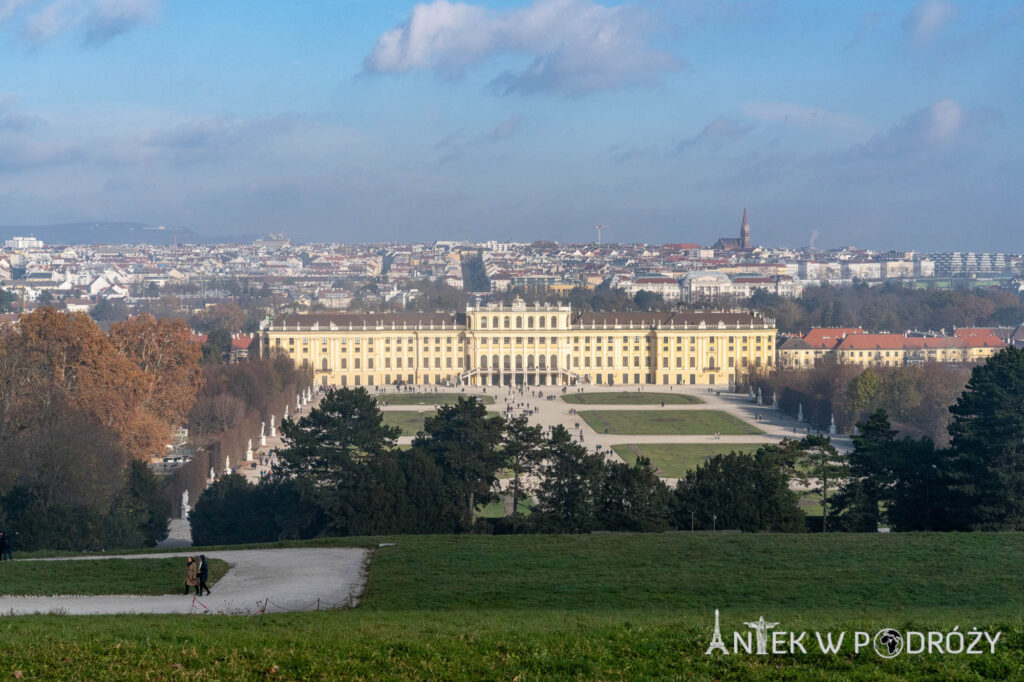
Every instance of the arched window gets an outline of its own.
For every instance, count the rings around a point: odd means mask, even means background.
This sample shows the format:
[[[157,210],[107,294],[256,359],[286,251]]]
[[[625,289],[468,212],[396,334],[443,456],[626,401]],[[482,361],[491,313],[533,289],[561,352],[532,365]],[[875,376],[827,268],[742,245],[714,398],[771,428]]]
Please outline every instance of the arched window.
[[[551,323],[550,325],[552,329],[557,328],[557,317],[555,316],[551,316]]]
[[[510,318],[509,316],[505,316],[504,319],[504,328],[508,329],[509,328],[511,323]]]
[[[493,370],[497,371],[499,368],[499,356],[495,354],[495,355],[492,356],[492,361],[491,366]]]
[[[558,364],[557,355],[553,354],[550,357],[550,362],[552,371],[553,370],[557,370],[558,368]]]
[[[516,329],[522,329],[523,327],[523,321],[522,316],[516,316]]]
[[[527,356],[527,369],[531,370],[535,369],[534,364],[534,357],[532,354]]]
[[[481,355],[480,360],[480,368],[486,370],[488,367],[488,359],[486,355]]]
[[[481,316],[480,321],[480,327],[483,328],[487,328],[487,320],[486,316]]]
[[[325,356],[325,358],[322,358],[322,371],[327,371],[328,369],[328,360]]]
[[[520,372],[523,368],[523,357],[520,355],[516,355],[516,370]]]
[[[534,328],[534,317],[530,315],[527,319],[527,328],[531,329]]]
[[[505,371],[506,370],[511,370],[511,356],[509,355],[505,355],[503,359],[503,363]]]
[[[539,328],[545,328],[546,318],[543,316],[539,316],[538,320],[539,324]]]
[[[715,368],[715,361],[714,357],[710,357],[709,359],[708,368],[714,370]]]
[[[492,321],[492,326],[495,330],[499,328],[499,320],[498,316],[493,316]]]
[[[547,362],[546,361],[546,356],[542,355],[538,355],[538,363],[539,369],[544,370],[546,369]]]

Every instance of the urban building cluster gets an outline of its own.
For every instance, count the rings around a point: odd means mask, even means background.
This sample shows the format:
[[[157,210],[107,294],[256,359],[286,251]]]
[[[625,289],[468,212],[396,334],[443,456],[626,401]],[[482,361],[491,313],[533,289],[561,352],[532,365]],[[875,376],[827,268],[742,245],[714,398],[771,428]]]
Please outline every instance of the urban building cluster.
[[[474,294],[480,302],[514,289],[557,296],[578,288],[610,287],[633,297],[644,291],[670,302],[725,306],[736,305],[760,291],[784,297],[799,298],[807,287],[897,281],[913,286],[996,285],[1019,291],[1023,286],[1020,254],[877,252],[847,248],[828,251],[752,245],[750,226],[744,211],[739,237],[722,237],[709,248],[693,243],[652,244],[580,244],[443,241],[407,244],[293,244],[281,234],[241,244],[152,246],[148,245],[50,246],[31,236],[9,238],[0,252],[0,286],[17,296],[19,305],[29,307],[40,298],[62,302],[70,310],[87,310],[101,299],[133,300],[157,296],[168,285],[188,285],[189,293],[199,292],[201,299],[185,300],[185,306],[207,302],[227,293],[214,284],[228,278],[279,295],[289,304],[329,310],[349,310],[354,300],[402,311],[421,294],[417,285],[425,280]]]

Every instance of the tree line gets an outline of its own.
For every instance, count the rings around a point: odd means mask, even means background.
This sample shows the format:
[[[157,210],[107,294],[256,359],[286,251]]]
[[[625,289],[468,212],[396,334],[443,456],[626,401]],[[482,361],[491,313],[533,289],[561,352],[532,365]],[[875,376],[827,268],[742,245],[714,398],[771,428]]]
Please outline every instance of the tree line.
[[[861,327],[870,332],[886,331],[900,333],[909,330],[933,330],[944,329],[951,333],[954,327],[995,326],[1016,326],[1024,322],[1024,298],[1011,291],[994,288],[981,288],[966,290],[914,289],[895,282],[877,286],[859,284],[851,287],[821,286],[807,287],[799,299],[784,298],[763,290],[755,292],[748,303],[751,308],[774,318],[780,331],[786,333],[802,333],[813,327]]]
[[[1024,528],[1024,440],[1024,350],[1006,349],[975,369],[969,383],[951,410],[950,447],[937,447],[929,437],[898,439],[883,409],[858,424],[852,453],[839,454],[828,436],[816,435],[760,447],[756,452],[716,455],[687,473],[674,488],[668,488],[645,457],[631,464],[611,461],[575,442],[565,428],[557,425],[546,434],[523,417],[507,419],[489,413],[477,399],[463,397],[429,417],[409,448],[395,447],[398,430],[387,425],[375,400],[363,388],[330,390],[321,405],[297,421],[284,421],[285,446],[279,453],[280,462],[269,479],[254,486],[239,476],[224,477],[203,493],[191,515],[193,539],[200,544],[253,542],[324,535],[372,535],[404,533],[658,531],[673,529],[797,532],[812,530],[874,531],[882,524],[898,531],[992,530]],[[512,514],[498,519],[478,518],[479,509],[499,498],[498,476],[507,481],[500,493],[512,499]],[[820,498],[821,516],[808,519],[799,503],[805,493]]]
[[[24,549],[43,547],[76,549],[153,544],[167,535],[167,502],[163,486],[142,461],[163,450],[173,427],[184,424],[204,378],[198,364],[200,351],[183,322],[140,316],[113,325],[107,335],[87,315],[41,308],[0,329],[0,526],[18,534],[18,545]]]

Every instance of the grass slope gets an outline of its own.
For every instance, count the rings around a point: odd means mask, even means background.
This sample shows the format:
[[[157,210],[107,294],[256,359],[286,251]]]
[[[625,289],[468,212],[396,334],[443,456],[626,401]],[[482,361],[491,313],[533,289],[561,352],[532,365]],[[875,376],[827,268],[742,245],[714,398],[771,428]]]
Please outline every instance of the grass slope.
[[[637,392],[624,392],[571,393],[561,396],[564,402],[574,404],[607,405],[647,405],[664,403],[669,404],[703,404],[702,400],[691,395],[681,393]]]
[[[710,444],[701,443],[687,444],[621,444],[612,446],[613,450],[628,464],[633,464],[638,456],[648,457],[658,470],[660,476],[668,478],[679,478],[685,476],[686,472],[694,469],[700,464],[716,454],[727,454],[732,451],[739,452],[752,452],[756,450],[757,445],[715,442]]]
[[[157,559],[114,559],[39,561],[9,561],[0,563],[0,595],[41,596],[64,595],[100,595],[123,594],[154,595],[182,593],[186,569],[185,560],[176,558]],[[228,571],[228,564],[224,560],[210,559],[208,563],[211,585],[222,577]]]
[[[713,410],[581,410],[576,413],[599,433],[639,435],[711,435],[717,432],[726,435],[755,435],[763,433],[763,431],[725,412]]]
[[[1014,679],[1024,674],[1020,653],[1024,638],[1019,605],[1024,594],[1024,534],[792,535],[679,534],[570,536],[412,536],[318,541],[328,545],[398,543],[376,551],[363,604],[353,611],[237,617],[143,616],[93,617],[37,616],[0,619],[0,654],[5,672],[22,671],[25,678],[182,679],[516,679],[520,680],[601,679],[872,679]],[[918,629],[986,626],[1004,633],[996,656],[903,656],[887,662],[868,651],[830,656],[705,656],[715,608],[721,609],[726,634],[763,614],[789,630]]]
[[[489,395],[472,395],[453,393],[442,393],[401,393],[387,394],[375,396],[379,402],[383,402],[390,406],[407,405],[423,405],[427,406],[455,404],[459,397],[475,397],[485,405],[494,404],[494,398]]]

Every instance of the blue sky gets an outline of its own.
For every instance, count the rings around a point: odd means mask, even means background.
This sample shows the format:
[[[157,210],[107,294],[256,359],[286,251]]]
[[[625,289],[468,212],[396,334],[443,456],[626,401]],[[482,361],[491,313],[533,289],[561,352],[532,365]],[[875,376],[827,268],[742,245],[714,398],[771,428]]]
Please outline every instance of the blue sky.
[[[737,230],[743,207],[749,210],[754,243],[912,249],[1024,250],[1024,3],[981,0],[849,3],[688,0],[510,0],[486,2],[363,0],[0,0],[0,225],[122,219],[187,227],[211,236],[282,230],[302,240],[553,239],[565,242],[593,239],[593,224],[610,224],[605,240],[706,243]]]

